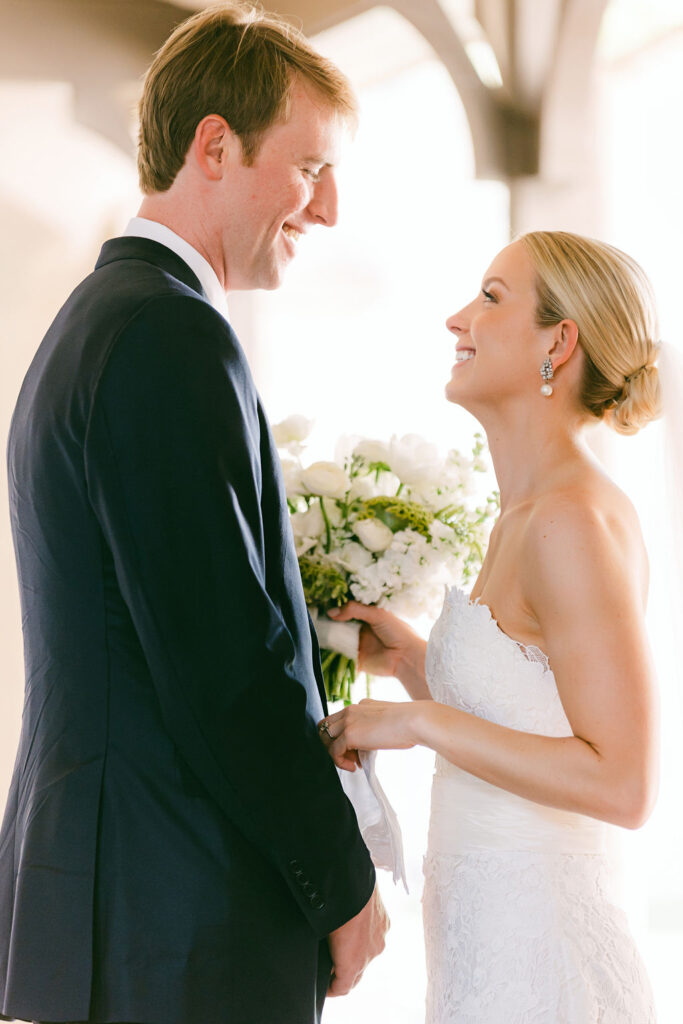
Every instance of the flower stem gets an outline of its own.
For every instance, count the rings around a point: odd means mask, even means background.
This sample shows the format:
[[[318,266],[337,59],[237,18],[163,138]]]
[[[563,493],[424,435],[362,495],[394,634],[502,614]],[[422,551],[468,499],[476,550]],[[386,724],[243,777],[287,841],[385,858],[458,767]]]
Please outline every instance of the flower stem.
[[[320,497],[320,505],[325,524],[326,537],[325,544],[325,552],[329,554],[331,547],[331,527],[324,503],[323,497]]]

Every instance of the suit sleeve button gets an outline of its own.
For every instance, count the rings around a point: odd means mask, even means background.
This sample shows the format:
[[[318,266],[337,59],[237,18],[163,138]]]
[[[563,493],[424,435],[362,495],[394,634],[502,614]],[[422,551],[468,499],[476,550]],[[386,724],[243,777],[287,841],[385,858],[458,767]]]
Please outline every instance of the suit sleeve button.
[[[308,881],[303,884],[303,890],[304,894],[311,898],[316,894],[314,885]]]
[[[324,909],[325,905],[325,901],[321,897],[316,894],[311,900],[312,905],[315,910],[320,910]]]

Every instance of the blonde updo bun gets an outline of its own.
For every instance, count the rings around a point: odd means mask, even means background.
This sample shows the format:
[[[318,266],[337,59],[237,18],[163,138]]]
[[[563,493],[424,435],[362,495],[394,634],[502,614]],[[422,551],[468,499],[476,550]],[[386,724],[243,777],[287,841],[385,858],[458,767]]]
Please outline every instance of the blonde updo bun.
[[[626,381],[622,396],[612,408],[607,410],[605,416],[606,420],[617,432],[628,435],[634,434],[652,420],[660,416],[662,411],[660,382],[658,370],[655,365],[648,365],[639,369]]]
[[[586,360],[581,393],[582,404],[590,414],[606,422],[619,433],[633,434],[662,413],[661,387],[656,366],[659,345],[654,341],[658,336],[657,315],[652,287],[642,268],[624,252],[606,243],[570,233],[542,231],[523,235],[520,240],[526,248],[537,274],[537,298],[536,322],[541,327],[553,326],[565,319],[573,320],[578,327],[580,344]]]

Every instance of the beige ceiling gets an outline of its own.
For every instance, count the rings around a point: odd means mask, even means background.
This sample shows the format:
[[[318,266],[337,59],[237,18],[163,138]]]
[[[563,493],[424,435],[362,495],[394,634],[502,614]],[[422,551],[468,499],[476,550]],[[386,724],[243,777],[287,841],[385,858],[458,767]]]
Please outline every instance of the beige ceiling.
[[[600,24],[608,0],[389,0],[383,6],[392,8],[411,23],[448,70],[462,99],[472,134],[478,175],[508,179],[536,175],[542,170],[553,123],[561,119],[566,132],[580,136],[590,83],[590,71]],[[180,19],[207,4],[199,0],[1,0],[0,67],[4,78],[65,81],[73,84],[76,115],[80,121],[104,134],[125,149],[130,149],[130,98],[153,54]],[[379,6],[371,0],[272,0],[266,3],[313,35]],[[377,41],[378,74],[391,72],[383,39]]]

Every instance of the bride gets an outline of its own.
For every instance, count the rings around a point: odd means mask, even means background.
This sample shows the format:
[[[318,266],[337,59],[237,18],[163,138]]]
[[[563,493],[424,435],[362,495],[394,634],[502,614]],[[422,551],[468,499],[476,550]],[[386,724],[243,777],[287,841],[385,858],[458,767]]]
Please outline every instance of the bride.
[[[471,598],[451,589],[427,644],[390,612],[350,602],[335,617],[362,620],[361,664],[369,673],[397,676],[413,702],[362,701],[323,720],[323,736],[338,767],[354,770],[360,750],[427,746],[437,753],[423,901],[428,971],[427,1022],[433,1024],[648,1024],[655,1019],[649,984],[623,915],[612,900],[606,848],[610,826],[638,828],[649,816],[657,791],[658,719],[656,689],[644,623],[649,566],[634,508],[593,459],[582,436],[584,427],[600,418],[621,433],[633,433],[660,413],[656,316],[650,285],[637,263],[610,245],[562,232],[533,232],[502,249],[487,272],[479,296],[446,323],[457,339],[456,360],[445,396],[474,414],[486,430],[501,494],[501,512]]]

